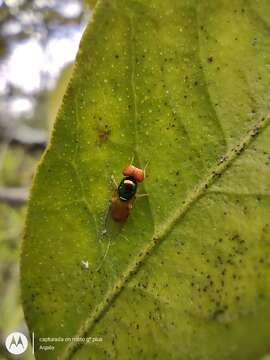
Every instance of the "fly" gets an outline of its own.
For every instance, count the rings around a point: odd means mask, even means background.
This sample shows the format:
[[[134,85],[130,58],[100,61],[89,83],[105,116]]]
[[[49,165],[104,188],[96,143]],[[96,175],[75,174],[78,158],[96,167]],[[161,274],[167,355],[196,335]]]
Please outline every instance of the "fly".
[[[112,178],[115,184],[115,188],[113,192],[110,206],[105,219],[105,227],[101,234],[103,235],[107,234],[107,223],[110,217],[112,218],[114,222],[122,224],[126,221],[130,214],[134,204],[136,198],[141,197],[148,196],[148,194],[137,194],[138,187],[138,183],[144,182],[146,166],[143,170],[131,164],[130,164],[123,168],[122,174],[124,176],[118,186],[113,176]],[[97,270],[98,271],[106,257],[110,246],[110,236],[109,238],[108,245],[102,260]]]

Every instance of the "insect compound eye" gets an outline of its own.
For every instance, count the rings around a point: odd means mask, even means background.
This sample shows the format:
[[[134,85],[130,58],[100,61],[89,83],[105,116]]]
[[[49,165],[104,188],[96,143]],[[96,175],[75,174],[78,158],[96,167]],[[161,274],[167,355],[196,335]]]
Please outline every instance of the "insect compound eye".
[[[120,182],[118,189],[119,198],[124,201],[130,200],[135,194],[137,189],[137,182],[130,176],[126,177]]]
[[[142,182],[144,179],[144,170],[141,169],[136,167],[135,166],[130,164],[125,167],[122,172],[124,176],[129,176],[133,178],[136,182]]]

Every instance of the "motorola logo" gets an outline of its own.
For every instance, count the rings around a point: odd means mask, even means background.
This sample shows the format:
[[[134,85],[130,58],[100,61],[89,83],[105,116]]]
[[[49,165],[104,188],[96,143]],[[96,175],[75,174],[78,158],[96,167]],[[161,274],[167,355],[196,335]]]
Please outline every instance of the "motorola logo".
[[[7,336],[5,343],[6,349],[12,354],[18,355],[24,353],[26,350],[28,346],[28,341],[26,337],[23,333],[17,332],[13,332]]]

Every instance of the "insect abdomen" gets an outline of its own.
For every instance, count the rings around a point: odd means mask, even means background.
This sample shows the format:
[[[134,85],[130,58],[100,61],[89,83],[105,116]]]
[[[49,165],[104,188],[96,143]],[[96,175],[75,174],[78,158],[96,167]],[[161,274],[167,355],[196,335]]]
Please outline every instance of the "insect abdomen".
[[[113,200],[111,207],[111,214],[113,219],[118,222],[123,222],[128,218],[130,211],[130,204],[122,201],[118,199],[114,201]]]

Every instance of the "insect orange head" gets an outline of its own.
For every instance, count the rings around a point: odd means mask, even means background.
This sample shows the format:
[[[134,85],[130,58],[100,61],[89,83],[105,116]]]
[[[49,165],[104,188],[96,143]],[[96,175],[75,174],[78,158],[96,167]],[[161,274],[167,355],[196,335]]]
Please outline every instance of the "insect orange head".
[[[123,169],[122,174],[125,176],[133,176],[133,173],[136,168],[134,165],[128,164],[130,165],[128,165]]]
[[[123,173],[124,176],[132,176],[136,182],[142,182],[144,179],[144,171],[142,169],[138,168],[133,165],[129,164],[131,165],[128,165],[124,168],[122,173]]]
[[[138,182],[142,182],[144,179],[144,172],[143,170],[139,168],[135,168],[133,172],[133,175],[132,175],[134,179]]]

